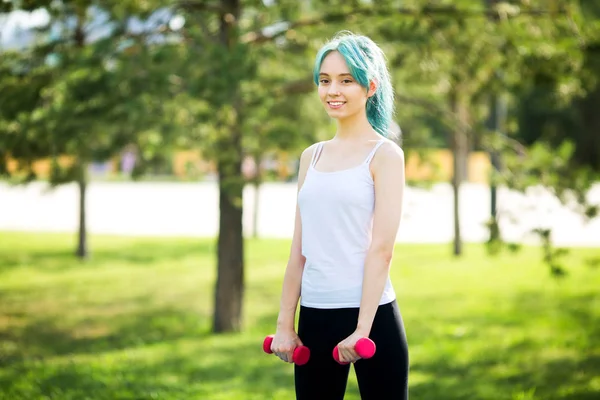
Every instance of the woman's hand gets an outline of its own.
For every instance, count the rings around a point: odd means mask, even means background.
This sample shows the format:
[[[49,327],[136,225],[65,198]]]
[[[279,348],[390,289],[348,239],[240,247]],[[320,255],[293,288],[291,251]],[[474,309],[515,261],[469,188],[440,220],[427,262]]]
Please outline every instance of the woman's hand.
[[[278,357],[282,360],[289,363],[293,363],[293,354],[295,349],[299,346],[303,345],[299,337],[294,330],[277,330],[273,338],[271,346],[271,351]]]
[[[348,363],[357,361],[362,358],[356,352],[355,348],[357,341],[366,336],[362,332],[355,331],[349,336],[337,345],[339,358],[340,362]]]

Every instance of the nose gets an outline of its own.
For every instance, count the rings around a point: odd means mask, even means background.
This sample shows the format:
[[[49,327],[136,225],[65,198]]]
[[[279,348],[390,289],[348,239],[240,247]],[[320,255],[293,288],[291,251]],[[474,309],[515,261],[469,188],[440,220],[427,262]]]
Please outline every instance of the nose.
[[[332,82],[329,87],[328,90],[328,95],[333,96],[339,96],[340,94],[339,88],[338,88],[336,83],[334,82]]]

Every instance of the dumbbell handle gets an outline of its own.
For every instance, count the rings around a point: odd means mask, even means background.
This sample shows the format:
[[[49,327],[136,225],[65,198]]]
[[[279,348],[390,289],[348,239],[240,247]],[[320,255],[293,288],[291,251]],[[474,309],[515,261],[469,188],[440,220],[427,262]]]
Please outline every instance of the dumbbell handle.
[[[297,346],[294,350],[292,360],[296,365],[303,365],[307,363],[310,357],[310,351],[308,347],[304,346]],[[275,335],[268,335],[263,342],[263,348],[264,352],[268,354],[272,354],[271,347],[272,342]]]
[[[376,348],[375,343],[370,339],[365,337],[358,340],[355,346],[355,350],[360,357],[364,359],[370,358],[375,354]],[[335,346],[333,350],[333,357],[335,361],[341,364],[349,364],[346,362],[341,362],[339,358],[338,346]]]

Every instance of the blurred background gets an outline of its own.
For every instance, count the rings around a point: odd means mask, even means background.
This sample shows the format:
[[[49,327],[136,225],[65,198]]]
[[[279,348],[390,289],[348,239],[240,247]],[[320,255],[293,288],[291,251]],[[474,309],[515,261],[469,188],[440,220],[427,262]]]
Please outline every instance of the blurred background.
[[[321,107],[311,73],[317,49],[342,29],[370,36],[385,51],[396,94],[395,130],[405,154],[407,186],[392,273],[411,346],[411,392],[419,399],[600,399],[600,217],[600,0],[446,0],[320,1],[315,0],[65,1],[0,1],[0,399],[293,399],[293,370],[261,352],[262,339],[275,329],[281,284],[293,229],[298,161],[305,147],[335,135],[335,125]],[[359,399],[357,384],[351,373],[347,399]]]

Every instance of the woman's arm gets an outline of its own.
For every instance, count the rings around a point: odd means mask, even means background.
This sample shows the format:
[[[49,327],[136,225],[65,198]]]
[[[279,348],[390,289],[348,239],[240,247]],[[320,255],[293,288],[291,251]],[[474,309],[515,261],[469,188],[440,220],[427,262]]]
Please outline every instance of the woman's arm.
[[[379,304],[388,275],[402,212],[403,197],[405,184],[404,157],[403,151],[397,145],[388,145],[383,148],[379,158],[373,159],[375,190],[375,207],[373,221],[373,233],[371,246],[366,256],[361,303],[357,329],[364,336],[368,336],[376,312]]]
[[[382,145],[372,162],[372,167],[375,189],[375,206],[374,211],[372,241],[366,257],[364,270],[362,294],[356,331],[339,345],[340,361],[352,361],[358,358],[353,348],[358,339],[369,336],[373,321],[386,283],[393,254],[394,246],[401,218],[405,179],[404,155],[402,149],[393,143]]]
[[[288,261],[284,276],[282,291],[280,302],[280,309],[277,321],[277,330],[294,330],[295,315],[300,294],[301,281],[305,260],[301,253],[301,224],[298,206],[296,206],[295,227]]]
[[[295,316],[300,294],[301,282],[305,259],[302,255],[302,240],[301,242],[302,231],[300,214],[298,205],[296,205],[295,218],[295,225],[289,257],[283,280],[282,292],[280,302],[280,309],[277,321],[277,330],[271,348],[274,353],[285,361],[292,362],[292,358],[293,350],[302,343],[295,332]],[[297,193],[302,187],[306,174],[315,147],[314,145],[303,151],[300,161]]]

